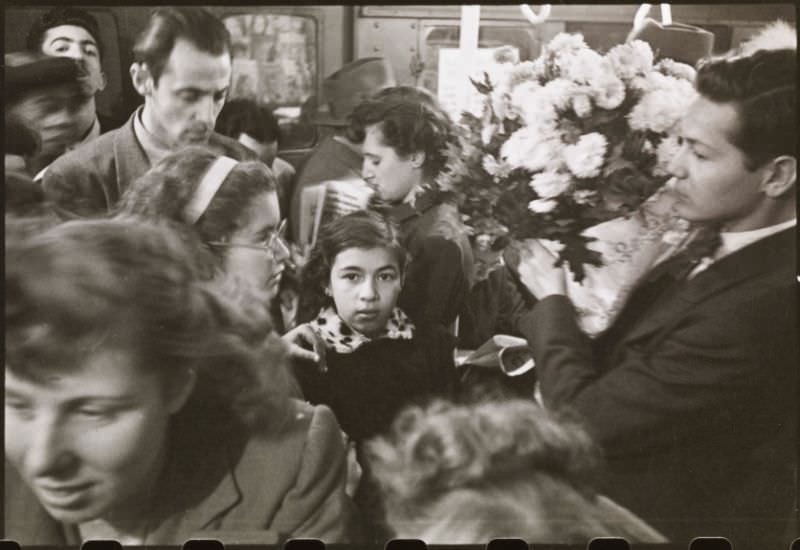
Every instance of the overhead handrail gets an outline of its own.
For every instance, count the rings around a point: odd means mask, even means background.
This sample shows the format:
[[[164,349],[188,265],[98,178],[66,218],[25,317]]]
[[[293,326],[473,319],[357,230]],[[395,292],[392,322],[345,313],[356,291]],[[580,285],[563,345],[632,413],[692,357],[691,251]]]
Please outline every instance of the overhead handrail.
[[[649,13],[652,5],[644,2],[638,9],[635,15],[633,25],[634,30],[640,29]],[[662,24],[665,25],[671,25],[672,21],[671,6],[667,3],[660,3]]]
[[[548,19],[552,9],[551,4],[542,4],[540,13],[538,14],[527,4],[522,4],[519,6],[522,13],[531,24],[540,24],[544,22]]]

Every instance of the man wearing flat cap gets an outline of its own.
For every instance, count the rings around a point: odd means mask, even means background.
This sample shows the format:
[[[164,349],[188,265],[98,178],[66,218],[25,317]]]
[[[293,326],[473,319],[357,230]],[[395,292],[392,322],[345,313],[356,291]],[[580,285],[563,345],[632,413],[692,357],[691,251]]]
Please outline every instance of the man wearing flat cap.
[[[75,60],[81,70],[80,81],[86,92],[85,100],[79,111],[82,134],[81,143],[86,142],[118,126],[108,117],[97,112],[96,105],[96,95],[106,88],[106,76],[102,68],[103,48],[97,20],[88,12],[79,8],[68,6],[60,6],[43,14],[30,28],[26,40],[26,45],[29,51],[55,57],[67,57]]]
[[[80,68],[73,59],[51,58],[40,54],[20,53],[5,54],[5,95],[6,101],[5,114],[17,118],[39,136],[40,146],[38,152],[26,157],[26,169],[30,175],[36,174],[81,139],[80,108],[85,99],[85,88],[79,83]]]
[[[300,236],[300,225],[302,206],[302,193],[304,189],[324,181],[337,180],[354,180],[366,184],[361,175],[363,159],[360,144],[348,138],[346,131],[349,125],[348,118],[357,105],[382,89],[396,85],[391,65],[383,58],[372,57],[359,59],[347,64],[323,81],[323,97],[313,117],[313,121],[319,128],[322,139],[307,160],[298,176],[291,202],[290,217],[292,238],[297,242]]]

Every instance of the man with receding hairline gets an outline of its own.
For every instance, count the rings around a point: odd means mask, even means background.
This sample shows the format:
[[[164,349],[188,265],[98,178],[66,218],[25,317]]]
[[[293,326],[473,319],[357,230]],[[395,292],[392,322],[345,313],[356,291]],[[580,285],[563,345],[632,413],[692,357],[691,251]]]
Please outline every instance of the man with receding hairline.
[[[97,215],[111,211],[129,184],[170,153],[186,145],[205,145],[221,154],[241,160],[254,158],[254,154],[233,140],[213,132],[214,124],[227,96],[231,73],[230,37],[223,23],[207,10],[197,7],[167,7],[154,9],[147,26],[139,36],[134,46],[134,61],[130,69],[133,86],[144,99],[144,105],[136,110],[124,125],[58,159],[45,173],[43,185],[46,196],[67,217]]]

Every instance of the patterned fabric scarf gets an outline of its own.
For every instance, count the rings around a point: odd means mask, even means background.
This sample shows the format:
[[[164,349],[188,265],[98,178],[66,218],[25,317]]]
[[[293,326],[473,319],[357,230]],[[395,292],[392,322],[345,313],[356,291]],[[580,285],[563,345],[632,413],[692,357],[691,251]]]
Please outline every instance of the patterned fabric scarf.
[[[334,308],[330,307],[321,311],[317,317],[308,324],[324,341],[327,348],[344,354],[353,352],[366,343],[380,338],[397,339],[412,339],[415,328],[412,322],[400,308],[395,307],[387,323],[385,332],[374,338],[370,338],[352,329],[343,321]]]

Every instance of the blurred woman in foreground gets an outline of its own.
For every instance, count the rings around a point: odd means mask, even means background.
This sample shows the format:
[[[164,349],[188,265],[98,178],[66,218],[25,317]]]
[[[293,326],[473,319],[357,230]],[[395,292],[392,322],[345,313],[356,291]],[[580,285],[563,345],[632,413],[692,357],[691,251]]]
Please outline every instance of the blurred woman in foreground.
[[[5,536],[24,544],[77,544],[90,539],[115,539],[124,544],[180,544],[192,537],[223,539],[226,543],[278,543],[290,537],[316,537],[345,542],[350,506],[344,492],[345,454],[341,433],[330,409],[290,400],[282,346],[277,338],[250,338],[229,305],[203,283],[193,267],[195,255],[168,227],[133,221],[70,222],[16,243],[6,243]]]

